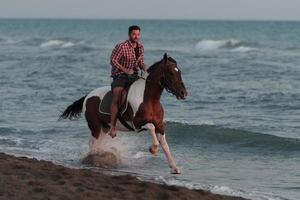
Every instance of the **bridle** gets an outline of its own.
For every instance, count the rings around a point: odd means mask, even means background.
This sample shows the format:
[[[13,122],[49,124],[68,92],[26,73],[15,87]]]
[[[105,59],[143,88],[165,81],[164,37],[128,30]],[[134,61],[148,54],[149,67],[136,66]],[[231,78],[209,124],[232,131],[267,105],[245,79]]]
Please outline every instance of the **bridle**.
[[[149,76],[145,79],[146,78],[142,78],[149,82],[157,82],[160,86],[161,88],[166,90],[167,92],[172,94],[176,96],[177,95],[173,87],[171,87],[172,84],[166,79],[165,72],[165,68],[167,67],[165,64],[162,68],[162,75],[160,79],[158,80],[160,81],[155,81],[150,79]],[[175,65],[177,64],[170,64],[172,65],[167,65],[170,66]]]

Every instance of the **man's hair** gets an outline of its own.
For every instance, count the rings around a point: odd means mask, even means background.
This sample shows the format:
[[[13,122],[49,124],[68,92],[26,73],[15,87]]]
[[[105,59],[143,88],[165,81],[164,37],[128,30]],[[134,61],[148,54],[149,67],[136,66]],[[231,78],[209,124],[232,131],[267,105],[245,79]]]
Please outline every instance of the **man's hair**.
[[[140,31],[141,30],[139,26],[135,25],[133,25],[129,27],[128,30],[128,34],[129,34],[134,30],[139,30]]]

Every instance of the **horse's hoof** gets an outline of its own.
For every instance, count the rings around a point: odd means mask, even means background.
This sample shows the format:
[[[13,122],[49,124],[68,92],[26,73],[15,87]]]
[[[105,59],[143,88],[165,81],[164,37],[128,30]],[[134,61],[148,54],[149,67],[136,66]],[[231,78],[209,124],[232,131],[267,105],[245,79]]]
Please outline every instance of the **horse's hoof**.
[[[177,167],[173,168],[171,168],[171,174],[181,174],[181,170]]]
[[[106,134],[110,132],[110,128],[104,128],[102,129],[105,134],[106,132]]]
[[[115,128],[111,128],[108,134],[113,138],[116,137],[116,129]]]
[[[116,133],[114,132],[113,134],[111,131],[107,134],[109,135],[113,138],[116,137]]]
[[[154,155],[158,155],[157,154],[159,150],[159,146],[157,145],[153,145],[149,147],[149,152]]]

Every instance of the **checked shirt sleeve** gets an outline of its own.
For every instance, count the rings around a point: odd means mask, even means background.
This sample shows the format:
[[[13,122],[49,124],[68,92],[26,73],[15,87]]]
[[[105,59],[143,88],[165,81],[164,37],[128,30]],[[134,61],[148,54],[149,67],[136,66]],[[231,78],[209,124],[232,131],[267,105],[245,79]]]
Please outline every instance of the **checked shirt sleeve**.
[[[111,59],[110,61],[111,65],[112,65],[120,69],[122,69],[123,66],[119,63],[120,58],[124,55],[123,46],[124,45],[120,45],[120,44],[116,46],[113,51],[111,55]]]
[[[141,54],[139,60],[140,58],[139,65],[138,64],[139,68],[145,71],[146,71],[146,65],[144,61],[144,48],[145,47],[141,46]]]

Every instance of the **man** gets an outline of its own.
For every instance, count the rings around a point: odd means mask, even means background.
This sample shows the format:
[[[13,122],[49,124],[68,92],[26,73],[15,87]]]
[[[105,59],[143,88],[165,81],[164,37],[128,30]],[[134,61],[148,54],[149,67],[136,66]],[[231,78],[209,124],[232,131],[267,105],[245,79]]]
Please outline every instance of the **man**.
[[[139,26],[133,25],[128,28],[128,33],[129,39],[118,44],[117,44],[112,52],[110,62],[112,67],[111,70],[111,76],[113,79],[111,86],[113,94],[113,97],[111,105],[111,128],[109,133],[112,137],[116,137],[116,126],[117,116],[120,107],[122,103],[122,97],[124,90],[132,84],[137,78],[138,70],[140,69],[146,72],[146,66],[144,62],[144,50],[143,46],[140,41],[140,31],[141,31]]]

